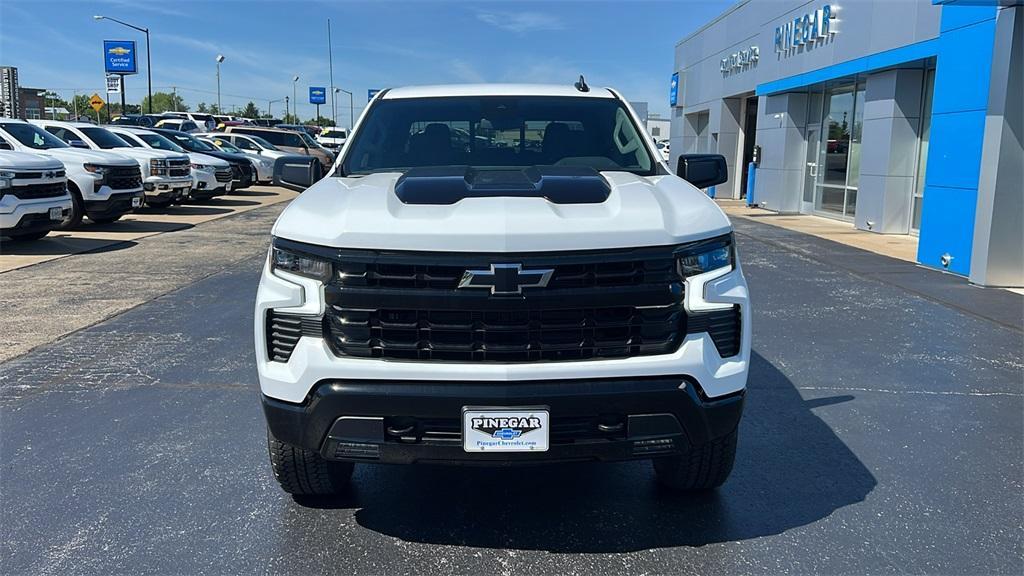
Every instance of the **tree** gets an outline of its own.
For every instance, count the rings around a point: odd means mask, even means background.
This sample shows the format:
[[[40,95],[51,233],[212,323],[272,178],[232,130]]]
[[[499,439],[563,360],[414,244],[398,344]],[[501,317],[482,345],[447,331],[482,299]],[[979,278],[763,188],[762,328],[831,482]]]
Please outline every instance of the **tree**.
[[[200,102],[197,106],[196,111],[200,113],[209,113],[210,111],[208,105],[204,102]]]
[[[260,114],[258,109],[254,103],[251,101],[247,103],[244,109],[239,112],[239,115],[246,118],[258,118]]]
[[[331,119],[320,116],[313,122],[316,126],[325,127],[331,127],[335,126],[335,122]]]
[[[184,101],[182,97],[173,93],[157,92],[153,94],[153,106],[152,111],[154,114],[168,111],[188,111],[189,107]],[[147,113],[149,112],[148,104],[149,102],[149,96],[143,98],[141,109]]]
[[[297,116],[293,114],[289,113],[284,115],[282,119],[283,123],[288,124],[300,124],[301,122]]]

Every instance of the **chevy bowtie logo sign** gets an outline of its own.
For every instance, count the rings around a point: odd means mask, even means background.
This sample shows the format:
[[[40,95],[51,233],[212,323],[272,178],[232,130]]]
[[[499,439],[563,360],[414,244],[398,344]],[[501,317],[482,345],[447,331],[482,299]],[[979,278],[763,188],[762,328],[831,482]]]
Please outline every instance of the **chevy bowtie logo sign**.
[[[521,264],[491,264],[489,270],[466,270],[459,284],[459,288],[489,288],[492,295],[508,295],[521,294],[523,288],[546,287],[553,273],[554,269],[523,269]]]

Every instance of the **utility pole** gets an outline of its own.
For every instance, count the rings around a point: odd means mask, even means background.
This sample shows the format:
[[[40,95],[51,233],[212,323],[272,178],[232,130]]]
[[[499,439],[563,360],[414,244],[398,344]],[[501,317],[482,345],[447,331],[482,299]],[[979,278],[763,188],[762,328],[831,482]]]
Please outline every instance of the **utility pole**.
[[[333,80],[333,54],[332,45],[331,22],[330,18],[327,19],[329,55],[330,86],[334,87]],[[331,90],[332,123],[336,126],[337,124],[337,112],[335,95],[335,91]],[[317,115],[319,117],[319,111]]]
[[[178,103],[176,91],[176,86],[172,86],[172,96],[174,107],[174,111],[177,112],[178,110]]]
[[[300,77],[296,74],[293,78],[293,94],[292,99],[293,117],[294,123],[298,124],[299,123],[297,115],[297,83]]]
[[[285,99],[286,109],[286,115],[285,113],[286,120],[289,113],[290,115],[289,108],[289,104],[290,100],[288,96],[285,96],[284,101]]]

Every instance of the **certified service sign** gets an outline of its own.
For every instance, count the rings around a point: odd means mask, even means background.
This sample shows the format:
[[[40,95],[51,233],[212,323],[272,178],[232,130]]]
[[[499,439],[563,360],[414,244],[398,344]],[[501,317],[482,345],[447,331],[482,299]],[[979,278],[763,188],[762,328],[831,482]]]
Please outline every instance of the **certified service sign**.
[[[103,42],[104,52],[104,61],[105,71],[109,74],[120,74],[124,75],[137,73],[136,50],[135,41],[118,41],[106,40]]]
[[[549,435],[549,413],[546,409],[523,410],[491,409],[485,408],[466,408],[463,412],[463,428],[464,450],[468,452],[547,452]]]

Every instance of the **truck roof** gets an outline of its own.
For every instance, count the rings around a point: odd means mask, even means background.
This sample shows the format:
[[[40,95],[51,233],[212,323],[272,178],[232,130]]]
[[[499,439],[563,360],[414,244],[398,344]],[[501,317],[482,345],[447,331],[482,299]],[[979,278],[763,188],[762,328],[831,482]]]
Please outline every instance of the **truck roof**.
[[[385,99],[420,98],[455,96],[548,96],[571,97],[616,98],[614,94],[610,89],[593,87],[587,92],[578,91],[572,84],[488,84],[483,84],[463,84],[408,86],[390,89],[381,97]]]

